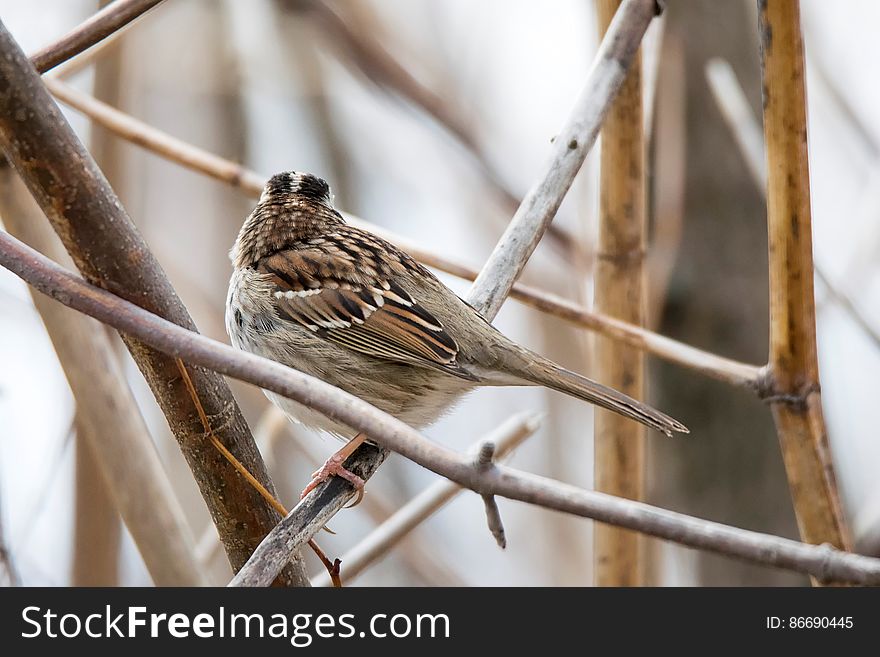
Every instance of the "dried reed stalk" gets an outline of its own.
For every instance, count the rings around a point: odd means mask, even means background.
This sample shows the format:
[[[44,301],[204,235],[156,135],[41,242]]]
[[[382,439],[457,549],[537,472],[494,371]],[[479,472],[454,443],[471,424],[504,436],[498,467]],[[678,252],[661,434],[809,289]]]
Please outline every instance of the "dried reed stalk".
[[[787,0],[759,2],[764,88],[764,126],[768,168],[767,184],[770,281],[770,352],[765,394],[773,412],[801,535],[806,543],[826,543],[845,550],[850,545],[838,495],[822,412],[815,329],[809,169],[808,165],[804,59],[798,3]]]
[[[598,312],[640,326],[644,324],[646,311],[644,278],[645,256],[645,191],[641,61],[637,53],[630,66],[625,80],[604,122],[601,135],[599,237],[594,279],[595,308]],[[636,500],[643,499],[645,483],[645,428],[613,412],[595,409],[594,439],[594,487],[599,491]],[[599,523],[594,530],[594,582],[600,586],[633,586],[643,584],[644,573],[640,534]],[[594,378],[635,398],[644,398],[644,354],[603,336],[596,336],[594,344]],[[597,13],[600,30],[606,32],[621,4],[620,0],[598,0]]]

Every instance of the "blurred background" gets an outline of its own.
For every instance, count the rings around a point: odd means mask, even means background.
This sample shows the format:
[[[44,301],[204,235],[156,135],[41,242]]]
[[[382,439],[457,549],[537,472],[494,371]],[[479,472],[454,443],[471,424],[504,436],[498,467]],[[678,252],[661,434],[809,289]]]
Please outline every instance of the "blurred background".
[[[540,174],[553,136],[567,115],[586,77],[598,43],[595,8],[589,0],[521,0],[334,0],[167,0],[67,80],[77,88],[190,143],[267,175],[289,169],[312,171],[330,181],[339,207],[476,269],[483,264],[521,197]],[[649,291],[651,328],[697,347],[754,364],[766,363],[768,326],[766,215],[763,196],[714,92],[706,69],[715,70],[716,92],[731,101],[730,71],[741,86],[753,121],[760,122],[761,88],[755,2],[671,0],[644,43],[650,236]],[[801,3],[808,67],[810,139],[819,348],[825,413],[845,508],[859,551],[880,555],[880,446],[872,408],[880,394],[880,266],[880,85],[876,85],[880,5],[866,0]],[[73,399],[27,288],[3,269],[0,286],[0,583],[16,585],[151,584],[150,576],[107,497],[91,458],[78,444]],[[752,395],[649,357],[649,401],[689,425],[692,436],[670,440],[650,434],[648,502],[701,517],[795,539],[798,535],[770,411]],[[174,164],[91,125],[80,113],[64,108],[170,277],[202,332],[224,342],[223,305],[231,267],[226,253],[254,201],[239,190]],[[509,546],[501,552],[487,530],[480,497],[465,492],[427,521],[389,555],[359,576],[354,585],[590,585],[592,523],[501,499]],[[545,390],[478,390],[425,434],[461,451],[522,409],[544,413],[543,425],[510,460],[516,467],[588,488],[592,486],[592,411],[589,406]],[[581,256],[574,265],[546,238],[525,270],[522,281],[588,305],[591,301],[591,254],[596,235],[598,158],[594,148],[553,224],[576,240]],[[233,389],[260,442],[283,501],[292,506],[315,467],[339,445],[281,420],[258,389],[233,382]],[[130,383],[182,505],[211,583],[224,584],[231,575],[198,489],[137,369],[121,347]],[[438,479],[435,475],[393,455],[368,486],[365,503],[339,514],[319,540],[331,559],[357,543],[386,515]],[[650,580],[657,585],[806,585],[806,578],[650,540]],[[495,322],[504,333],[570,368],[589,373],[590,333],[509,300]],[[28,53],[50,42],[98,10],[95,0],[0,0],[0,17]],[[441,278],[463,296],[470,283],[441,273]],[[311,573],[322,567],[307,554]]]

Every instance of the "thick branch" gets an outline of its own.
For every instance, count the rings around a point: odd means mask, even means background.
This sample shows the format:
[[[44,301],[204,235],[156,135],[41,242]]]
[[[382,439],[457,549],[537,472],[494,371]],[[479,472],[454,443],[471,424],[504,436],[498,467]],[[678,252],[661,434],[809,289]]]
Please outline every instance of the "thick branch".
[[[555,139],[549,162],[538,183],[530,189],[482,270],[470,292],[468,301],[490,321],[497,313],[554,216],[597,137],[604,118],[621,85],[647,28],[658,7],[654,0],[624,0],[603,40],[585,86],[565,124]]]
[[[331,418],[366,433],[387,448],[482,495],[497,495],[627,528],[692,547],[706,549],[753,562],[809,573],[818,579],[880,585],[880,560],[817,546],[743,530],[587,490],[499,465],[484,469],[474,467],[473,459],[426,439],[409,426],[344,391],[281,364],[225,345],[172,323],[102,289],[89,284],[0,231],[0,264],[45,294],[143,341],[167,354],[253,384],[309,406]],[[355,494],[348,483],[336,477],[313,490],[266,538],[273,542],[280,534],[300,537],[287,543],[293,549],[304,536],[303,523]],[[365,454],[381,451],[366,445]],[[326,516],[311,524],[327,522]]]
[[[803,49],[798,3],[787,0],[769,0],[760,3],[760,27],[764,84],[764,126],[767,149],[769,261],[770,265],[770,355],[767,397],[773,411],[801,535],[807,543],[828,543],[845,549],[850,543],[841,509],[822,412],[816,347],[810,199]]]
[[[39,73],[44,73],[91,47],[129,24],[164,0],[117,0],[96,13],[87,20],[59,39],[31,55],[31,61]]]
[[[78,268],[88,280],[129,299],[182,326],[195,330],[193,323],[162,270],[88,152],[83,147],[46,90],[39,76],[4,26],[0,25],[0,144],[56,230]],[[192,402],[182,383],[174,360],[137,340],[128,338],[126,344],[147,380],[197,480],[234,569],[240,567],[264,535],[275,525],[279,516],[216,452],[205,438]],[[214,423],[217,436],[266,487],[272,486],[249,431],[225,381],[213,372],[198,370],[192,376],[201,402]],[[306,585],[307,578],[300,562],[286,576],[286,581]]]
[[[641,60],[637,53],[602,128],[598,249],[594,280],[594,302],[597,311],[637,325],[644,325],[646,312],[645,275],[646,224]],[[645,474],[645,428],[611,411],[596,409],[594,417],[594,485],[596,490],[636,500],[644,498]],[[594,531],[594,582],[600,586],[638,586],[644,583],[640,535],[613,527],[597,526]],[[594,340],[594,370],[596,379],[637,399],[644,398],[644,355],[606,338]],[[620,0],[601,0],[596,4],[600,30],[606,31],[620,5]]]

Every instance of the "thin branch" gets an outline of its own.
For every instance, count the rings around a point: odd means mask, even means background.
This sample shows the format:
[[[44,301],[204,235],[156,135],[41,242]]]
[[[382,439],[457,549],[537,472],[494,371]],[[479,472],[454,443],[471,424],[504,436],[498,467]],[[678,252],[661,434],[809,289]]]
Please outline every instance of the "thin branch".
[[[761,126],[754,114],[744,91],[738,80],[732,67],[726,60],[715,58],[707,62],[705,70],[709,85],[724,120],[731,132],[739,148],[752,180],[766,198],[767,164],[764,137]]]
[[[707,64],[706,71],[710,86],[721,111],[739,147],[752,177],[761,193],[766,196],[767,190],[767,174],[764,141],[760,126],[749,105],[744,92],[730,64],[724,60],[714,59]],[[860,310],[856,301],[840,286],[835,284],[824,270],[818,263],[814,263],[816,277],[822,282],[834,302],[847,312],[856,324],[876,346],[880,348],[880,332]]]
[[[584,88],[565,124],[555,139],[549,162],[538,183],[531,188],[487,261],[469,294],[468,301],[488,320],[494,318],[554,216],[598,135],[602,122],[622,84],[642,38],[658,8],[654,0],[624,0],[602,42]]]
[[[482,494],[488,527],[498,546],[502,549],[506,548],[506,535],[498,506],[494,495]],[[494,464],[496,447],[494,441],[486,439],[479,445],[476,457],[474,461],[474,467],[480,472],[490,471]]]
[[[110,341],[102,326],[86,316],[73,312],[42,295],[34,294],[34,303],[44,323],[77,404],[78,451],[84,451],[96,461],[115,508],[124,520],[155,584],[159,586],[193,586],[205,583],[194,553],[193,540],[184,515]],[[7,230],[42,252],[63,263],[70,260],[25,188],[7,165],[0,172],[0,215]]]
[[[770,286],[770,353],[766,397],[771,406],[779,437],[801,536],[808,543],[828,543],[845,549],[850,543],[838,494],[822,411],[818,367],[813,280],[812,240],[803,49],[798,4],[785,0],[768,0],[760,4],[760,26],[764,88],[764,126],[767,149]]]
[[[452,481],[440,479],[408,502],[341,557],[343,583],[351,582],[371,565],[382,559],[418,526],[450,502],[465,489]],[[536,414],[522,413],[510,418],[483,440],[473,445],[470,451],[477,451],[486,440],[496,445],[496,458],[503,459],[539,428],[541,416]],[[323,573],[312,579],[312,586],[330,586],[329,578]]]
[[[643,125],[641,56],[635,53],[625,79],[602,127],[600,174],[598,251],[594,280],[594,305],[599,312],[639,325],[644,325],[646,309],[645,277],[646,227],[645,151]],[[643,499],[645,486],[645,427],[612,412],[598,408],[594,414],[594,487],[599,491],[636,500]],[[593,572],[597,586],[636,586],[644,584],[644,566],[640,535],[601,524],[594,529]],[[594,370],[596,379],[635,398],[644,398],[644,355],[640,352],[624,348],[618,343],[602,337],[594,341]],[[601,0],[596,4],[599,29],[605,34],[621,4],[620,0]]]
[[[124,296],[177,323],[194,330],[194,324],[151,251],[135,228],[110,186],[53,101],[36,71],[4,26],[0,28],[0,144],[56,230],[79,270],[92,282]],[[192,470],[220,534],[233,568],[241,566],[264,534],[277,523],[278,516],[234,470],[216,458],[215,450],[202,434],[196,413],[182,382],[174,360],[136,340],[127,339],[127,346],[150,386]],[[216,424],[218,437],[257,478],[271,489],[271,484],[243,417],[225,381],[215,373],[199,369],[192,377],[200,400]],[[306,585],[308,581],[299,559],[285,575],[285,582]]]
[[[299,402],[335,420],[367,434],[382,445],[415,462],[482,495],[497,495],[627,528],[692,547],[705,549],[752,562],[807,573],[822,580],[844,581],[862,584],[880,584],[880,561],[825,546],[817,546],[722,525],[644,504],[582,489],[500,465],[481,471],[474,467],[472,458],[455,452],[425,438],[396,418],[329,384],[278,363],[225,345],[172,323],[109,292],[88,283],[0,231],[0,264],[45,294],[120,330],[169,355],[253,384]],[[356,492],[347,481],[335,477],[310,493],[266,538],[261,545],[270,545],[280,540],[286,545],[288,558]],[[371,467],[355,472],[363,477],[377,467],[382,450],[368,445],[364,451],[372,456]],[[276,562],[258,578],[261,583],[269,583],[285,561]],[[247,572],[251,572],[266,548],[257,548]],[[353,468],[369,459],[361,457]]]
[[[240,165],[193,146],[152,127],[55,78],[47,77],[42,80],[49,91],[61,101],[82,112],[96,122],[122,138],[144,147],[163,157],[186,167],[206,174],[230,185],[241,188],[250,195],[260,197],[266,178],[248,170]]]
[[[669,361],[733,385],[754,388],[761,372],[759,367],[739,362],[703,351],[623,321],[592,312],[585,307],[548,292],[515,282],[511,292],[512,297],[543,312],[560,317],[578,326],[598,332]],[[56,97],[122,137],[176,163],[240,188],[250,196],[260,197],[266,178],[235,163],[217,156],[167,134],[101,102],[57,80],[45,78],[46,85]],[[394,243],[423,263],[461,278],[475,280],[478,274],[476,270],[416,244],[410,240],[350,214],[344,214],[347,221],[370,231]]]
[[[32,63],[39,73],[44,73],[65,61],[88,49],[132,22],[164,0],[117,0],[96,13],[87,20],[54,42],[34,53],[30,57]]]

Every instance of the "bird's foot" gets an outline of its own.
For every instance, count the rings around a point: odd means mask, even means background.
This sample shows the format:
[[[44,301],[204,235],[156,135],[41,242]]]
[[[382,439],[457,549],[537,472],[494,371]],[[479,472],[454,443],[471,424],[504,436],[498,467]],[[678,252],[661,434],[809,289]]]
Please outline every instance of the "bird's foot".
[[[351,483],[358,492],[358,500],[351,506],[356,506],[360,501],[363,496],[363,490],[366,482],[359,476],[344,468],[342,464],[347,457],[347,455],[337,453],[328,458],[321,468],[312,474],[312,480],[303,490],[301,494],[301,500],[319,485],[333,476],[338,476]]]

